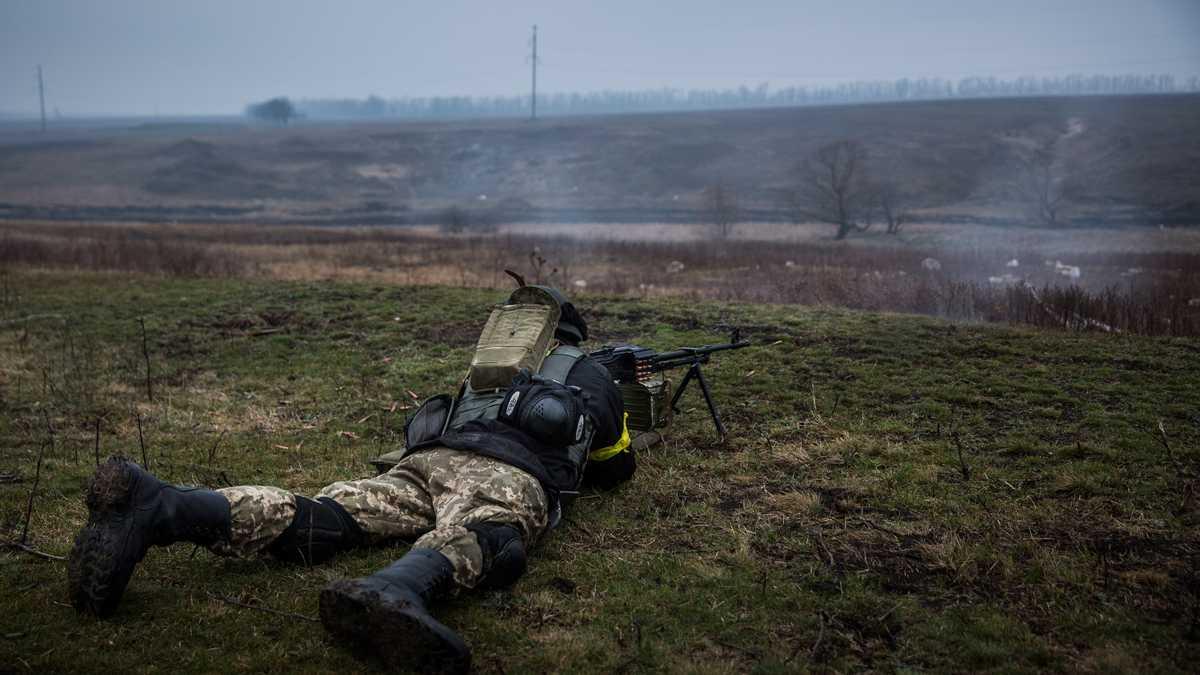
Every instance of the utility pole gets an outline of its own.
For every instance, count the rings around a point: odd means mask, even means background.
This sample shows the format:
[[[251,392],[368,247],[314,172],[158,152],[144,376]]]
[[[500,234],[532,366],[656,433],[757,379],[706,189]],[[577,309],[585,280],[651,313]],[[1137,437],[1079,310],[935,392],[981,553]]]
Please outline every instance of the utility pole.
[[[37,69],[41,117],[41,132],[46,133],[46,114],[45,109],[44,86],[42,70],[42,66],[40,64]]]
[[[531,50],[532,48],[531,65],[532,69],[531,120],[537,120],[537,103],[536,99],[537,93],[537,68],[538,64],[537,47],[537,25],[533,25],[532,29]]]

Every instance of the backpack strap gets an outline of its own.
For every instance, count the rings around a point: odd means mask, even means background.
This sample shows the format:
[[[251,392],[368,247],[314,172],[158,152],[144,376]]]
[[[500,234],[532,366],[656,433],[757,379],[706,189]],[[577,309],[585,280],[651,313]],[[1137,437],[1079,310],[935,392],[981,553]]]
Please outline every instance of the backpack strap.
[[[545,358],[538,373],[542,377],[564,384],[573,366],[586,355],[581,349],[568,345],[559,345]]]

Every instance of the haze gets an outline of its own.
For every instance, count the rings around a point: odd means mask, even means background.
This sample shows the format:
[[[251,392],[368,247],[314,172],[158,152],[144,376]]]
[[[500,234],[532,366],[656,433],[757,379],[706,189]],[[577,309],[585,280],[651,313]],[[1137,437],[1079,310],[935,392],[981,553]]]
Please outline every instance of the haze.
[[[1149,72],[1186,76],[1200,73],[1200,4],[1190,0],[1083,0],[997,3],[992,0],[932,0],[911,6],[886,0],[846,2],[765,2],[732,4],[713,0],[581,3],[546,0],[498,3],[451,0],[429,3],[364,0],[340,4],[313,0],[207,1],[111,0],[4,0],[0,7],[0,112],[30,114],[37,111],[36,66],[45,67],[47,110],[67,116],[94,114],[233,114],[250,102],[279,94],[295,98],[514,94],[528,91],[530,25],[540,25],[540,89],[547,92],[613,89],[730,87],[768,82],[773,86],[895,77],[993,75],[998,76]]]

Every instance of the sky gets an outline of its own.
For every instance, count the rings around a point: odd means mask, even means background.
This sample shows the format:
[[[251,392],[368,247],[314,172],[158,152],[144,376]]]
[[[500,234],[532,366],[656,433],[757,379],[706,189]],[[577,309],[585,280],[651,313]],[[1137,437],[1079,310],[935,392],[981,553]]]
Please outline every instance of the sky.
[[[0,0],[0,113],[37,113],[37,66],[43,65],[48,112],[71,116],[90,114],[237,114],[250,102],[281,94],[295,98],[514,94],[528,92],[530,75],[530,26],[539,26],[539,91],[756,86],[767,81],[772,87],[900,77],[1063,75],[1074,73],[1171,73],[1183,77],[1200,74],[1200,0],[738,0],[597,0],[589,3],[570,0],[426,0]]]

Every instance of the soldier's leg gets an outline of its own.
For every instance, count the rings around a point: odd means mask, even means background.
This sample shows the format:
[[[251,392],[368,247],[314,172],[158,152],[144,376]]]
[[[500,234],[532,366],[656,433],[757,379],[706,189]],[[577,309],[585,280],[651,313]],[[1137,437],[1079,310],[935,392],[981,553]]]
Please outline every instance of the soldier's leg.
[[[251,556],[266,552],[285,559],[316,562],[367,539],[414,538],[433,526],[432,504],[422,486],[423,480],[402,469],[369,480],[334,483],[313,500],[276,487],[242,486],[218,491],[166,484],[125,458],[112,458],[97,470],[87,490],[88,521],[78,534],[68,562],[68,591],[77,610],[104,617],[114,612],[135,569],[150,548],[187,540],[224,555]]]
[[[432,528],[434,514],[432,501],[426,486],[426,481],[417,463],[419,454],[404,459],[385,474],[366,479],[333,483],[319,492],[318,497],[331,499],[341,505],[353,518],[370,542],[379,542],[398,539],[412,540]]]
[[[264,552],[291,524],[297,511],[295,494],[280,488],[264,486],[239,486],[215,490],[230,503],[230,538],[211,544],[208,548],[215,553],[226,556],[250,558]]]
[[[428,548],[439,552],[452,562],[456,587],[467,589],[481,586],[490,588],[508,586],[525,572],[525,550],[543,534],[548,525],[548,502],[539,482],[530,474],[498,460],[466,452],[447,450],[430,457],[429,483],[436,514],[435,528],[414,543],[414,548]]]
[[[398,539],[413,539],[432,527],[433,519],[432,505],[421,478],[403,463],[386,474],[367,479],[336,482],[321,490],[314,500],[278,488],[259,486],[243,486],[218,490],[230,501],[231,524],[229,540],[211,548],[220,554],[250,557],[267,552],[278,558],[311,564],[323,561],[340,551],[351,549],[367,541],[377,542]]]
[[[473,588],[499,578],[511,583],[524,569],[524,542],[531,542],[547,527],[546,498],[535,478],[504,463],[473,454],[435,447],[412,456],[410,467],[425,480],[436,516],[436,527],[416,541],[412,549],[396,563],[366,578],[334,581],[321,593],[320,612],[324,626],[333,634],[378,655],[393,666],[421,671],[438,670],[466,670],[469,666],[471,652],[461,637],[431,616],[428,606],[457,587]]]
[[[237,486],[216,491],[230,503],[230,537],[209,547],[216,554],[247,558],[268,552],[279,559],[308,564],[320,563],[340,551],[352,549],[361,543],[365,535],[342,506],[329,499],[310,499],[280,488],[264,486]]]

